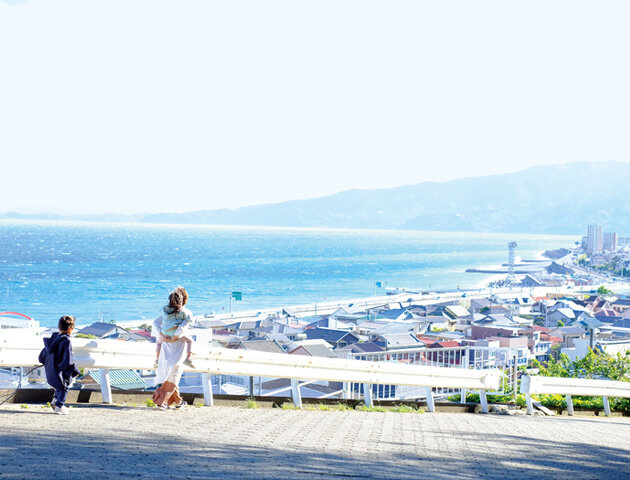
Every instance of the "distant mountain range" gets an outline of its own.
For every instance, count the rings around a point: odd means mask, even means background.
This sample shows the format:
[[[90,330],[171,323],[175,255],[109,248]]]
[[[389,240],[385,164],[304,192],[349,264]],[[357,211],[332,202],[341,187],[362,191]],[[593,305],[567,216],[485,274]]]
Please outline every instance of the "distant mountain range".
[[[1,218],[48,219],[193,224],[357,228],[563,234],[584,234],[587,225],[594,223],[603,225],[604,229],[630,236],[630,163],[614,162],[579,162],[563,165],[535,167],[516,173],[465,178],[441,183],[428,182],[407,186],[375,190],[352,190],[317,198],[230,209],[208,210],[174,214],[168,213],[128,215],[29,215],[14,213],[0,214]]]

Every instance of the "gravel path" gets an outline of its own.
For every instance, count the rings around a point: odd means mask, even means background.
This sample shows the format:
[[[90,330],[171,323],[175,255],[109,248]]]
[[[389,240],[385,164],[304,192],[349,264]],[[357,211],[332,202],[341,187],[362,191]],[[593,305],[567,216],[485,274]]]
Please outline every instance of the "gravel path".
[[[441,413],[433,414],[344,411],[299,411],[276,409],[255,410],[232,407],[188,408],[181,411],[162,412],[145,407],[77,406],[66,417],[53,415],[50,409],[40,406],[5,405],[0,410],[0,479],[109,479],[113,478],[200,479],[204,478],[295,479],[355,478],[362,479],[481,479],[630,479],[630,418],[563,418]]]

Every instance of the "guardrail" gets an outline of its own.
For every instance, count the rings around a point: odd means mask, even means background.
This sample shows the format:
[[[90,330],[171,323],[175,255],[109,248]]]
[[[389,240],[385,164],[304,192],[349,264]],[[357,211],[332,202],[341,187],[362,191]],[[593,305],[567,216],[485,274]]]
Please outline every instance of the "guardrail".
[[[533,414],[533,401],[531,397],[532,394],[555,394],[566,395],[567,410],[569,415],[574,415],[572,395],[597,396],[602,396],[606,416],[611,416],[609,397],[630,397],[630,382],[625,382],[605,380],[570,378],[535,376],[522,376],[521,381],[520,392],[525,395],[527,406],[527,414]]]
[[[383,362],[371,362],[355,360],[304,356],[220,348],[207,348],[197,347],[193,355],[193,360],[197,368],[185,370],[201,372],[205,405],[213,405],[210,374],[219,374],[274,377],[291,379],[293,403],[301,408],[300,380],[317,380],[364,384],[364,400],[367,406],[373,405],[371,385],[377,384],[425,387],[428,410],[434,412],[434,405],[432,388],[453,388],[479,390],[483,412],[488,413],[486,391],[494,391],[499,387],[501,374],[497,369],[474,370],[412,365]],[[111,389],[107,373],[108,369],[127,369],[154,370],[155,348],[153,344],[100,339],[96,340],[73,338],[73,348],[75,363],[80,368],[101,369],[102,379],[101,386],[104,402],[111,401]],[[24,337],[0,334],[0,367],[36,366],[38,355],[43,345],[42,336]]]
[[[517,390],[517,367],[522,363],[516,348],[504,347],[483,347],[473,346],[438,348],[429,348],[422,346],[393,349],[388,351],[353,353],[349,358],[366,361],[385,362],[396,362],[413,365],[432,366],[478,370],[491,369],[498,369],[502,374],[503,380],[499,389],[488,393],[495,395],[506,395],[506,387],[511,386],[513,392]],[[381,399],[392,399],[392,390],[396,399],[404,399],[410,396],[417,396],[415,389],[385,389],[381,389],[384,395]],[[446,395],[460,394],[461,403],[465,403],[466,389],[453,390],[447,389],[439,393]]]

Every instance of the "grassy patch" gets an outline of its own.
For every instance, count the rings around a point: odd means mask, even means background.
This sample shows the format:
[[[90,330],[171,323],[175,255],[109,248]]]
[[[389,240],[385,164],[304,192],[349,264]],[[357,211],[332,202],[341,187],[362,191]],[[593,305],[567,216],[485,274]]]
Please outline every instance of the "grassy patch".
[[[302,409],[306,411],[350,411],[354,409],[352,407],[342,403],[330,404],[317,403],[315,404],[304,404]],[[285,402],[279,407],[285,410],[299,410],[290,402]]]
[[[302,409],[306,411],[352,411],[377,412],[413,413],[425,413],[426,410],[415,405],[405,405],[403,404],[392,407],[388,407],[376,406],[368,407],[364,404],[358,405],[356,408],[344,403],[339,402],[334,404],[315,403],[313,404],[304,404]],[[300,410],[290,402],[285,402],[278,407],[284,410]]]
[[[363,405],[358,405],[355,409],[359,411],[370,412],[385,412],[388,410],[383,407],[379,406],[374,406],[368,407],[367,405],[361,404]]]
[[[256,398],[250,397],[246,399],[245,408],[252,409],[258,409],[259,407],[255,399]]]
[[[354,409],[350,406],[350,405],[342,403],[337,403],[332,406],[333,407],[332,409],[340,411],[349,411]]]
[[[312,410],[325,411],[350,411],[354,409],[350,406],[340,402],[333,404],[316,404],[310,406]]]
[[[392,412],[401,413],[425,413],[425,410],[414,405],[398,405],[389,409],[388,411]]]

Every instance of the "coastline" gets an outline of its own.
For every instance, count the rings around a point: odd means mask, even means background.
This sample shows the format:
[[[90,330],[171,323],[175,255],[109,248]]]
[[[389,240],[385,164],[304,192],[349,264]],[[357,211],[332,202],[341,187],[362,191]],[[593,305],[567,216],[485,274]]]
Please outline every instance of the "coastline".
[[[71,227],[22,221],[0,224],[8,248],[0,268],[0,281],[5,287],[0,293],[0,306],[5,310],[23,313],[48,326],[54,326],[61,314],[73,314],[81,324],[99,321],[153,320],[160,310],[169,292],[178,285],[186,286],[191,296],[191,310],[197,314],[230,313],[230,291],[242,291],[242,301],[232,302],[232,311],[239,311],[308,304],[364,297],[385,292],[374,288],[376,281],[411,290],[434,291],[479,289],[495,279],[497,274],[465,274],[466,267],[498,264],[507,259],[507,235],[487,234],[466,235],[437,232],[357,232],[254,229],[238,229],[203,227],[165,229],[140,225],[128,228],[123,225]],[[566,237],[560,240],[546,236],[532,236],[526,239],[517,238],[524,256],[535,255],[544,245],[561,246],[567,243]]]

